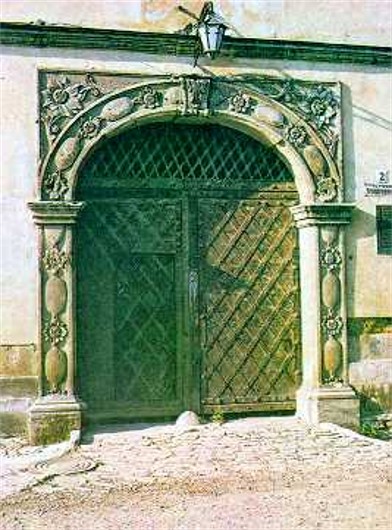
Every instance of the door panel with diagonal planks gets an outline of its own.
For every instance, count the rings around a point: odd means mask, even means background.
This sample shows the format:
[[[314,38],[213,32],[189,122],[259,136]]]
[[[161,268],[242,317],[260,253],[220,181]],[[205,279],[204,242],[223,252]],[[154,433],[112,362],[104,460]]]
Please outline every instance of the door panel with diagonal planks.
[[[105,411],[132,407],[133,413],[162,413],[181,410],[182,390],[181,371],[178,367],[181,332],[181,297],[179,292],[181,273],[181,203],[175,200],[146,198],[123,201],[98,201],[89,203],[80,226],[78,241],[79,266],[78,271],[78,307],[80,312],[78,337],[79,361],[78,372],[81,395],[89,404],[91,410]]]
[[[255,200],[201,199],[199,203],[200,264],[202,351],[202,374],[201,397],[204,410],[220,408],[228,411],[292,407],[297,386],[298,346],[299,336],[298,288],[296,268],[296,234],[287,206]]]

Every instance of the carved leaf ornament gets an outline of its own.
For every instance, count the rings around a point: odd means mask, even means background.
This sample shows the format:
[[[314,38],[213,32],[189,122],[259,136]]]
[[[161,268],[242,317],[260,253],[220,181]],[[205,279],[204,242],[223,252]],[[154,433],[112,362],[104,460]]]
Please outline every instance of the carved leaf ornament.
[[[275,145],[285,145],[300,156],[308,167],[315,185],[315,201],[326,202],[338,200],[342,197],[341,185],[342,181],[334,154],[336,150],[336,138],[340,137],[334,125],[339,109],[338,98],[332,89],[323,85],[311,86],[292,81],[288,83],[265,78],[261,81],[253,81],[252,86],[229,82],[225,79],[190,76],[135,85],[116,92],[103,95],[94,78],[87,76],[85,84],[72,83],[67,76],[51,77],[47,87],[42,93],[41,114],[49,120],[49,132],[58,122],[59,115],[64,128],[50,149],[42,168],[42,198],[53,200],[72,198],[75,176],[78,165],[91,147],[106,130],[114,131],[132,117],[132,123],[136,123],[139,117],[147,118],[151,113],[151,121],[156,114],[198,116],[199,119],[209,115],[227,116],[233,121],[246,122],[250,127],[270,135]],[[333,137],[335,143],[332,151],[331,144]],[[91,103],[86,109],[87,100]]]
[[[44,335],[45,339],[51,344],[56,346],[61,343],[65,340],[68,334],[68,330],[67,325],[63,322],[57,317],[54,317],[51,321],[47,323],[44,329]]]
[[[100,96],[101,92],[97,85],[93,76],[89,74],[87,74],[83,83],[72,83],[68,77],[64,75],[49,78],[46,89],[42,90],[41,95],[42,119],[48,128],[49,135],[53,136],[57,136],[61,131],[68,119],[76,115],[84,108],[86,101],[90,98],[96,98]]]
[[[66,307],[68,294],[68,288],[64,275],[66,267],[70,264],[70,258],[67,252],[61,248],[61,244],[58,242],[47,247],[42,256],[42,265],[46,274],[43,279],[44,283],[44,292],[45,308],[50,317],[44,320],[43,335],[44,339],[49,345],[45,355],[45,374],[51,393],[61,392],[63,383],[67,374],[67,355],[59,346],[66,341],[68,334],[68,328],[67,323],[62,320],[61,315],[64,311]]]
[[[321,246],[320,263],[323,274],[321,285],[321,291],[324,315],[322,321],[322,327],[324,334],[323,357],[323,366],[324,370],[323,379],[325,383],[334,385],[341,383],[341,374],[343,351],[341,340],[344,324],[343,319],[340,314],[342,295],[341,291],[342,285],[341,277],[342,257],[341,251],[339,247],[339,229],[335,226],[324,226],[321,231]]]
[[[60,250],[56,244],[46,250],[42,259],[44,267],[48,272],[52,272],[53,274],[57,275],[62,272],[69,261],[69,257],[65,252]]]

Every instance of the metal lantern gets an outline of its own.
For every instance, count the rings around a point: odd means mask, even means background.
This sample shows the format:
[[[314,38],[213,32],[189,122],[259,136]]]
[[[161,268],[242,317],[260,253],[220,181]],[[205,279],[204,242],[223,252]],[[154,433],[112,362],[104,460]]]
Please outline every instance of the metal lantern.
[[[204,6],[199,19],[197,30],[200,40],[203,54],[213,58],[219,53],[226,27],[221,18],[213,10],[213,6],[212,2],[207,2]]]

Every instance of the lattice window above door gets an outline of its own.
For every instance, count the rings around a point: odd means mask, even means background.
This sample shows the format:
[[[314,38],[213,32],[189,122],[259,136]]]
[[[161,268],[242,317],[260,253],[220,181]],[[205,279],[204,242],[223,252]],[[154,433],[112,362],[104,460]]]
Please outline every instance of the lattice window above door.
[[[266,146],[245,134],[229,128],[215,125],[190,125],[154,124],[131,130],[116,137],[107,140],[88,162],[82,171],[79,183],[79,191],[90,190],[117,190],[141,188],[188,189],[193,187],[211,189],[219,188],[242,189],[260,189],[275,183],[293,182],[292,174],[273,149]]]

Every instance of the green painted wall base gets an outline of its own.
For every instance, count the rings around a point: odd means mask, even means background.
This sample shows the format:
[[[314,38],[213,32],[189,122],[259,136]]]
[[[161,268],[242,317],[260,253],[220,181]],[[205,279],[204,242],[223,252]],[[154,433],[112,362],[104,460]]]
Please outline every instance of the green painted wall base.
[[[37,400],[29,411],[29,420],[28,424],[29,440],[32,445],[46,445],[60,442],[69,439],[72,431],[81,429],[81,421],[83,404],[73,399],[48,397]]]

